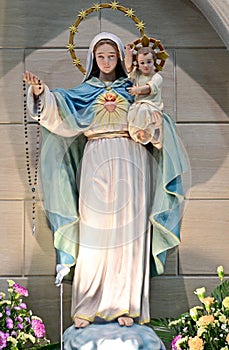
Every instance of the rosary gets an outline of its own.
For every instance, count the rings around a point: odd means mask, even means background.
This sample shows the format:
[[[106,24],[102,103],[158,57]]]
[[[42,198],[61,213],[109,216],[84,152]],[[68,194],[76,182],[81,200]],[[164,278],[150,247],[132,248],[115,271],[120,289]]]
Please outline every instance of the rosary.
[[[27,110],[27,92],[26,83],[27,82],[23,81],[23,86],[24,108],[24,126],[25,148],[26,162],[27,176],[28,184],[29,184],[32,194],[32,233],[34,236],[35,232],[36,207],[36,195],[38,179],[38,170],[40,142],[40,121],[41,107],[41,103],[40,94],[37,98],[37,118],[36,141],[35,163],[34,168],[34,173],[32,176],[32,168],[30,156],[29,151],[28,125]],[[42,82],[38,81],[39,88],[41,91],[41,83]]]

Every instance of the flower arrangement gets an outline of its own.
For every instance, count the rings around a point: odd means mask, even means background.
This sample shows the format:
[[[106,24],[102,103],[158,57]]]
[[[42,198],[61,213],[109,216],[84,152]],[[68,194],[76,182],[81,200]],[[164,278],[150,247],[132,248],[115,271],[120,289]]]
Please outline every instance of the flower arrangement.
[[[23,301],[23,297],[27,297],[29,294],[27,289],[11,280],[8,280],[8,300],[4,292],[0,292],[0,349],[5,349],[16,350],[37,345],[40,347],[50,342],[45,337],[45,326],[40,318],[32,314],[32,311],[27,309],[27,304]]]
[[[160,335],[163,339],[163,330],[168,342],[168,335],[172,335],[172,350],[181,350],[185,349],[192,350],[229,350],[229,281],[224,279],[224,271],[223,266],[219,266],[217,269],[218,276],[220,280],[219,284],[212,292],[210,296],[205,295],[206,291],[205,287],[199,288],[194,292],[197,296],[201,304],[192,308],[187,312],[183,314],[176,320],[166,319],[152,322],[152,325],[156,327],[155,331],[160,330]]]

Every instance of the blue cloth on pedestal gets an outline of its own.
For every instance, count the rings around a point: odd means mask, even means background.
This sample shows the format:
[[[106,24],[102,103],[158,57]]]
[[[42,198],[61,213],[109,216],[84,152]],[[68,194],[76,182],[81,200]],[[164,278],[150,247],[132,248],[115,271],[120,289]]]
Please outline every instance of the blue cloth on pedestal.
[[[116,321],[111,323],[103,324],[91,324],[84,328],[77,328],[73,325],[66,329],[63,337],[64,345],[64,350],[139,350],[164,350],[166,349],[164,345],[153,329],[147,326],[135,324],[130,327],[120,326]]]

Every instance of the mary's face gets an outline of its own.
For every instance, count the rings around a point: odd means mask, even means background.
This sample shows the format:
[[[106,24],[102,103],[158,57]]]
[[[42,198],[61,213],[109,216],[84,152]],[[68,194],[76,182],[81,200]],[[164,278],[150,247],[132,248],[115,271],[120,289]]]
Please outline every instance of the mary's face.
[[[106,74],[110,74],[114,72],[118,61],[118,53],[117,51],[112,45],[108,44],[103,44],[99,46],[98,47],[95,52],[95,56],[96,62],[101,72]]]

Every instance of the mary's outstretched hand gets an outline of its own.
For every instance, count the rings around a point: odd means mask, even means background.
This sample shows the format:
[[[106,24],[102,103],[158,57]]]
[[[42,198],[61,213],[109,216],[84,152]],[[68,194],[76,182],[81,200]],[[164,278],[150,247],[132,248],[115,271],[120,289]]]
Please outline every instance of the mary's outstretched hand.
[[[23,75],[23,80],[30,85],[32,85],[33,89],[33,93],[37,96],[41,94],[44,90],[44,86],[43,82],[39,79],[39,77],[35,75],[31,72],[30,71],[26,71]]]

